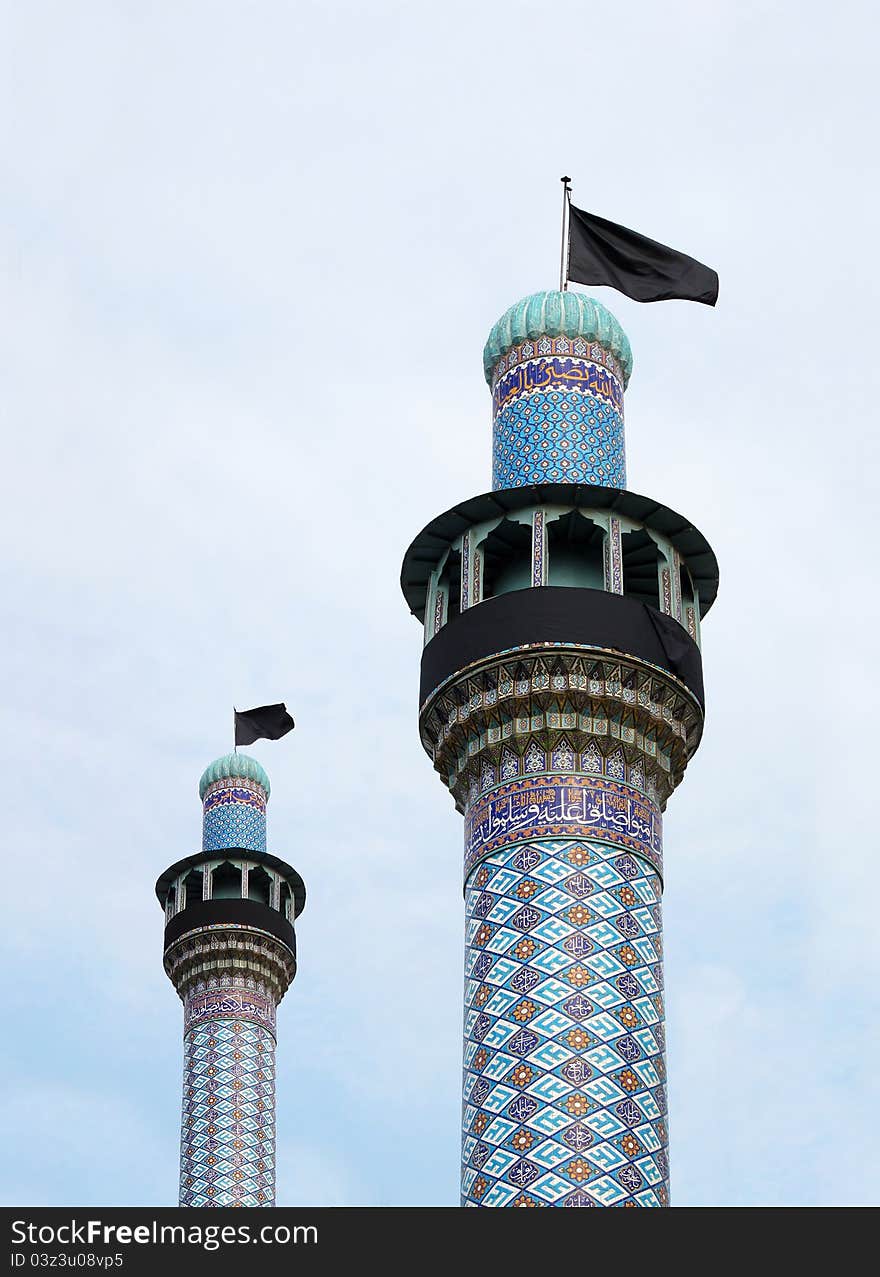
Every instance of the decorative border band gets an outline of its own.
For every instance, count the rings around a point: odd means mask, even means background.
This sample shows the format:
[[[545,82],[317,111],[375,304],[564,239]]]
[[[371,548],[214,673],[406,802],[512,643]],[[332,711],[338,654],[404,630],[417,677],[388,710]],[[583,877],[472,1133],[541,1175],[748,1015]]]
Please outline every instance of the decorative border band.
[[[616,357],[604,346],[596,342],[590,342],[581,337],[576,338],[560,337],[552,338],[545,336],[538,339],[524,342],[512,346],[495,363],[490,384],[493,391],[499,380],[509,369],[529,360],[550,356],[573,356],[577,358],[586,358],[605,367],[621,382],[625,382],[627,372]]]
[[[206,814],[220,806],[241,805],[249,806],[263,815],[266,811],[266,801],[264,792],[260,787],[246,788],[239,786],[217,785],[208,791],[203,802],[203,809]]]
[[[555,389],[577,390],[610,403],[623,414],[624,396],[619,380],[604,367],[588,360],[549,358],[541,358],[519,365],[497,381],[493,391],[493,415],[497,415],[507,403],[531,392]]]
[[[594,777],[551,775],[520,780],[500,786],[482,796],[465,814],[465,880],[476,864],[495,851],[523,840],[545,837],[580,837],[621,846],[642,857],[662,876],[662,819],[658,808],[643,795],[623,784]]]
[[[203,1022],[216,1019],[250,1021],[268,1030],[275,1036],[276,1019],[274,1002],[269,998],[259,994],[252,990],[233,986],[216,989],[191,995],[186,998],[184,1010],[184,1035]]]

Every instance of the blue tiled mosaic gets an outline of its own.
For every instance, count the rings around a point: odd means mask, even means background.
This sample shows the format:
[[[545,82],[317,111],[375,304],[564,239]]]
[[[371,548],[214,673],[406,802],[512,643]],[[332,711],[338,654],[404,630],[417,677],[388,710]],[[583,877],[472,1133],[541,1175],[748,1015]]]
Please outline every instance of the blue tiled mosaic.
[[[488,857],[471,874],[467,888],[462,1203],[471,1206],[660,1206],[668,1204],[668,1145],[666,1112],[660,880],[651,866],[638,856],[602,842],[577,839],[527,840]]]
[[[274,1205],[275,1183],[275,1037],[267,1025],[274,1021],[274,1007],[269,999],[233,988],[216,990],[213,1003],[244,1004],[245,1015],[207,1016],[192,1023],[185,1036],[184,1087],[182,1120],[180,1206],[190,1207],[266,1207]]]
[[[262,852],[266,852],[266,801],[261,789],[242,787],[229,782],[212,787],[205,795],[203,809],[203,851],[219,851],[231,848],[239,848]]]
[[[568,389],[519,395],[499,409],[495,418],[493,434],[493,488],[514,488],[542,482],[588,483],[623,488],[626,483],[623,415],[610,403]]]

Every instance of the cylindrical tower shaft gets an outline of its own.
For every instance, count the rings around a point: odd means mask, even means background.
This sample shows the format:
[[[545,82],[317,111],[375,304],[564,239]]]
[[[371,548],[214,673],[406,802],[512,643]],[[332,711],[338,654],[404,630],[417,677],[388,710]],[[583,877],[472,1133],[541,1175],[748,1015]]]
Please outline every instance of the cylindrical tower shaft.
[[[448,682],[422,709],[423,736],[464,808],[466,933],[462,1199],[470,1205],[664,1205],[668,1199],[661,902],[663,861],[661,804],[680,776],[700,731],[700,703],[677,678],[640,659],[544,643],[524,647],[512,658],[482,660]],[[454,774],[461,758],[473,759],[473,776],[459,787]]]
[[[526,1191],[541,1179],[542,1195],[569,1205],[612,1205],[633,1198],[645,1205],[666,1204],[668,1166],[665,1116],[662,999],[654,972],[660,973],[659,879],[639,861],[598,842],[575,840],[524,845],[490,859],[479,871],[468,893],[463,1196],[464,1203],[525,1206],[538,1203]],[[529,906],[524,922],[533,921],[543,934],[569,932],[555,947],[525,933],[511,946],[512,971],[505,986],[495,987],[480,939],[493,925],[478,918],[479,902],[489,897],[497,914],[514,908],[523,921],[522,897],[542,889],[546,910]],[[605,919],[576,893],[601,890]],[[562,979],[544,975],[534,958],[546,969],[579,954],[580,960],[560,968]],[[507,1070],[498,1084],[485,1070],[494,1062]],[[501,1061],[485,1042],[499,1040],[509,1059]],[[554,878],[575,889],[546,885]]]
[[[276,996],[266,985],[237,983],[228,963],[220,961],[214,987],[208,991],[188,991],[184,996],[184,1071],[181,1135],[179,1204],[183,1206],[219,1205],[274,1206],[275,1190],[275,1035]]]
[[[606,737],[604,754],[583,730],[545,731],[519,754],[509,749],[499,767],[504,778],[466,805],[466,953],[462,1196],[466,1205],[562,1205],[666,1204],[668,1175],[662,982],[661,819],[657,801],[646,793],[645,758],[621,748],[618,736]],[[521,690],[517,715],[527,719],[558,717],[532,688],[545,682],[541,667],[552,654],[567,702],[584,704],[577,690],[579,656],[545,650],[530,658],[529,691]],[[650,676],[635,665],[623,675],[644,686]],[[604,685],[622,675],[619,667],[602,671]],[[484,760],[483,782],[496,781],[496,770]],[[483,678],[502,683],[494,670]]]
[[[270,783],[259,763],[245,755],[235,754],[219,759],[204,772],[199,790],[203,801],[203,852],[173,865],[158,881],[157,893],[166,910],[165,968],[184,1004],[184,1062],[179,1201],[180,1206],[273,1206],[275,1198],[275,1076],[276,1008],[296,973],[296,948],[293,922],[305,903],[304,885],[293,868],[265,852],[265,812]]]
[[[466,911],[462,1204],[476,1206],[663,1206],[669,1202],[662,938],[662,811],[699,743],[704,713],[698,625],[718,586],[714,555],[698,532],[674,512],[624,490],[623,390],[632,368],[628,341],[613,316],[587,297],[547,293],[518,302],[492,329],[483,361],[494,399],[493,490],[435,519],[412,545],[404,562],[402,585],[411,608],[425,623],[419,718],[423,744],[465,818],[464,880]]]
[[[275,1142],[274,1032],[255,1019],[226,1015],[200,1023],[193,1023],[189,1001],[185,1007],[184,1058],[184,1091],[181,1148],[180,1205],[195,1205],[217,1198],[217,1203],[259,1206],[274,1204]],[[265,997],[258,1009],[261,1017],[274,1019],[274,1005]],[[238,991],[226,987],[218,997],[228,1009]],[[254,997],[248,990],[246,1002],[254,1006]]]

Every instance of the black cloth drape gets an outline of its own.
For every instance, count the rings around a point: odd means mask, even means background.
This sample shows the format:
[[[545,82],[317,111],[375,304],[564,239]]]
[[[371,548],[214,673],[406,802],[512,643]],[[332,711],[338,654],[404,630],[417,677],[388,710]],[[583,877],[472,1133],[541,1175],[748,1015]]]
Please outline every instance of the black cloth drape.
[[[659,666],[678,677],[704,705],[701,652],[684,627],[671,617],[638,600],[597,589],[545,586],[509,592],[483,601],[450,620],[424,647],[421,664],[420,705],[450,676],[491,655],[537,644],[563,644],[584,645],[625,653]]]

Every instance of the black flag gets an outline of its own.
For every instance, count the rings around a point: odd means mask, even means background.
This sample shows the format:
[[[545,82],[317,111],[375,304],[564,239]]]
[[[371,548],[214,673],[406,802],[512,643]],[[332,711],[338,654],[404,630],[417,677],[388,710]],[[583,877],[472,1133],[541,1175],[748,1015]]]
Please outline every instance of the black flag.
[[[719,280],[715,271],[692,258],[629,229],[570,206],[568,279],[581,284],[610,286],[640,303],[674,299],[690,300],[714,306],[718,297]]]
[[[294,728],[294,720],[287,711],[284,703],[256,707],[246,711],[235,711],[235,745],[249,745],[259,739],[278,740]]]

